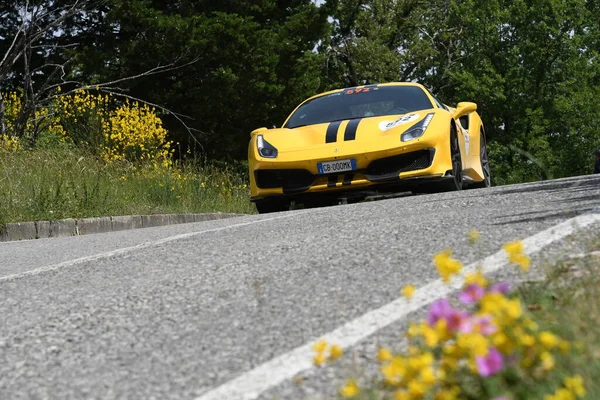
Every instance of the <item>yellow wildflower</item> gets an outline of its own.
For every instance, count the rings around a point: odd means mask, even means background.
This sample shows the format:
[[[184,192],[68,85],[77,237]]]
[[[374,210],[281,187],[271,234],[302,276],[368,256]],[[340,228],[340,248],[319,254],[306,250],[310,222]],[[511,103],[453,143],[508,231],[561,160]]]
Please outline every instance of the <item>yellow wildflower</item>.
[[[434,263],[436,267],[438,273],[442,278],[445,283],[447,283],[450,281],[451,277],[460,273],[462,269],[462,264],[457,260],[451,258],[452,252],[449,248],[439,253],[434,256]]]
[[[313,361],[316,366],[320,366],[324,364],[326,360],[325,354],[322,353],[318,353],[314,356]]]
[[[569,342],[565,340],[560,340],[562,341],[559,341],[558,347],[561,353],[565,354],[566,353],[569,351],[571,346]]]
[[[323,353],[326,351],[327,347],[327,342],[324,340],[319,340],[319,341],[314,344],[313,344],[312,348],[315,352],[319,353]]]
[[[412,398],[416,399],[420,399],[426,394],[427,390],[427,389],[424,384],[416,380],[413,380],[408,383],[408,391]]]
[[[523,271],[523,272],[527,272],[529,270],[531,261],[529,257],[523,254],[519,254],[517,255],[513,255],[509,256],[509,260],[514,264],[520,266]]]
[[[513,299],[515,300],[511,300],[506,303],[507,304],[506,311],[508,316],[514,320],[514,319],[518,319],[522,314],[521,304],[519,300],[517,299]]]
[[[404,390],[399,390],[395,392],[394,397],[395,400],[411,400],[411,397],[409,393]]]
[[[524,251],[524,247],[522,242],[520,241],[513,241],[515,242],[510,242],[503,245],[503,249],[509,254],[518,254],[523,252]]]
[[[338,345],[332,345],[330,349],[330,353],[329,360],[333,361],[341,357],[343,354],[344,353],[342,348]]]
[[[345,398],[350,398],[355,397],[359,394],[360,390],[357,384],[354,379],[349,379],[344,386],[340,391],[340,395]]]
[[[443,388],[439,389],[434,398],[436,400],[457,400],[460,393],[461,392],[459,387],[453,387],[449,389],[445,388]]]
[[[552,395],[546,395],[544,396],[544,400],[575,400],[575,396],[568,390],[564,388],[560,388]]]
[[[431,366],[426,368],[422,369],[420,373],[420,379],[425,385],[429,386],[433,385],[436,381],[436,375],[434,370]]]
[[[457,335],[457,339],[456,343],[459,349],[465,350],[469,352],[473,356],[486,356],[488,352],[489,343],[485,336],[478,333],[466,333]]]
[[[427,346],[431,348],[436,347],[440,339],[438,334],[436,330],[428,325],[424,323],[421,326],[421,333],[424,339]]]
[[[411,285],[407,285],[402,289],[402,293],[404,297],[410,298],[412,297],[416,289],[415,290],[415,286]]]
[[[582,398],[586,396],[586,391],[584,385],[584,380],[580,375],[576,375],[572,377],[567,377],[564,379],[564,383],[567,389],[569,389],[572,393],[578,397]]]
[[[524,254],[524,247],[521,241],[516,241],[504,244],[503,248],[508,254],[509,261],[514,264],[519,265],[524,272],[528,272],[530,265],[530,258]]]
[[[381,371],[384,376],[385,382],[390,385],[398,385],[401,381],[406,372],[405,360],[401,357],[396,356],[390,362],[386,364],[381,367]]]
[[[390,361],[393,357],[392,353],[388,348],[380,347],[378,350],[377,354],[377,358],[379,362],[383,362]]]
[[[412,323],[409,326],[408,333],[407,331],[407,336],[411,338],[418,336],[421,332],[420,325],[419,325]]]
[[[541,363],[542,367],[545,371],[549,371],[553,369],[555,365],[555,361],[553,356],[548,352],[542,352],[540,356]]]
[[[550,350],[558,346],[559,342],[559,340],[557,336],[549,332],[545,331],[545,332],[540,333],[539,338],[540,342],[544,347],[545,349]]]
[[[520,337],[520,340],[522,344],[528,347],[534,346],[535,344],[535,338],[532,336],[527,334]]]
[[[477,285],[484,288],[488,286],[488,282],[481,270],[478,270],[478,271],[470,274],[465,277],[465,284],[466,286],[471,285]]]

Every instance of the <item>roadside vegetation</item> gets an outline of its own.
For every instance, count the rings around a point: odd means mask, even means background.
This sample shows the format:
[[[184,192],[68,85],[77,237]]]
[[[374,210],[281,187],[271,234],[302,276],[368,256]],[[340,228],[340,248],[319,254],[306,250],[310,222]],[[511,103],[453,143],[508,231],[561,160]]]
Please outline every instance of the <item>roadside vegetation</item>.
[[[356,0],[173,1],[119,0],[28,1],[19,0],[6,3],[0,14],[0,86],[3,92],[22,90],[24,101],[19,123],[11,129],[3,124],[2,107],[4,100],[0,95],[0,132],[36,143],[38,137],[29,135],[24,123],[59,96],[79,88],[93,88],[102,93],[140,99],[161,106],[169,140],[180,143],[185,154],[189,148],[199,157],[228,162],[245,160],[249,133],[258,127],[280,125],[293,108],[308,97],[329,89],[393,81],[419,81],[450,107],[464,100],[476,102],[485,124],[493,183],[498,185],[586,174],[593,172],[592,150],[600,148],[600,52],[600,2],[581,0],[466,1]]]
[[[111,215],[218,212],[253,213],[253,206],[249,203],[246,173],[242,164],[236,168],[231,164],[208,164],[192,157],[176,161],[173,154],[176,144],[169,141],[161,120],[153,108],[134,102],[123,102],[109,96],[80,91],[72,95],[60,97],[47,107],[37,110],[37,117],[28,123],[29,137],[36,136],[35,147],[29,141],[6,135],[0,136],[0,194],[0,223]],[[8,93],[6,97],[6,119],[9,130],[16,123],[21,105],[19,93]],[[43,120],[44,124],[36,126],[35,120]]]
[[[597,328],[600,316],[600,239],[590,243],[588,253],[546,268],[546,278],[512,287],[506,282],[494,282],[480,272],[463,274],[461,262],[453,258],[450,249],[434,256],[434,265],[445,283],[456,278],[464,279],[464,287],[457,295],[435,301],[429,308],[425,321],[411,324],[406,335],[409,344],[405,350],[397,353],[388,348],[380,347],[376,358],[379,363],[379,374],[375,381],[366,382],[360,377],[352,377],[339,389],[340,397],[356,399],[437,400],[568,400],[600,398],[600,333]],[[519,241],[503,246],[511,263],[527,272],[531,262]],[[320,343],[314,346],[316,365],[337,360],[344,352],[334,344]],[[402,292],[410,300],[415,288],[407,285]]]

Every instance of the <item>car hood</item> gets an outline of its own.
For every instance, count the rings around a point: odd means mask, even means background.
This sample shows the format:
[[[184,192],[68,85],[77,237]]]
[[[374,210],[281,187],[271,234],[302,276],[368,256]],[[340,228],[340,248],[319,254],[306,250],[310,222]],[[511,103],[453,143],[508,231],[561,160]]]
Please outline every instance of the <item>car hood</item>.
[[[300,127],[292,129],[286,128],[280,128],[267,130],[261,133],[268,142],[278,149],[280,154],[288,152],[304,151],[312,149],[331,147],[338,147],[343,148],[345,144],[354,147],[369,144],[369,148],[382,146],[388,148],[390,143],[398,144],[400,135],[423,120],[429,114],[440,111],[435,109],[429,110],[422,110],[405,114],[338,121]]]

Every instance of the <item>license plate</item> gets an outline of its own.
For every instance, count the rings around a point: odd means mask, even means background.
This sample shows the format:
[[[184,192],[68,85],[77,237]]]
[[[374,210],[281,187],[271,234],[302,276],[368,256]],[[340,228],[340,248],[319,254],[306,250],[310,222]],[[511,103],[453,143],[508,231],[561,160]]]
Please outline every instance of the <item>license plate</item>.
[[[356,170],[357,168],[355,159],[348,159],[344,160],[339,160],[327,162],[321,162],[317,164],[319,174],[337,173]]]

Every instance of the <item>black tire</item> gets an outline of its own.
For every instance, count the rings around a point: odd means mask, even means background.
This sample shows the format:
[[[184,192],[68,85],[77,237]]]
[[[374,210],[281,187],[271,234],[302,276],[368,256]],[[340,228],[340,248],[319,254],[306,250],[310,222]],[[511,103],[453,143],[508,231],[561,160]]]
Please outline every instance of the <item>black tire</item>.
[[[484,180],[480,182],[476,182],[469,185],[469,188],[486,188],[491,187],[491,173],[488,156],[486,143],[485,142],[485,138],[483,132],[481,132],[480,137],[480,159],[481,165],[484,175]]]
[[[462,161],[458,136],[456,131],[456,127],[452,123],[450,130],[450,148],[452,163],[452,179],[448,178],[436,186],[439,192],[457,191],[462,190],[463,186],[463,176]]]
[[[254,203],[259,214],[263,214],[277,212],[288,211],[290,206],[289,202],[279,199],[261,199],[263,200],[258,200]]]

